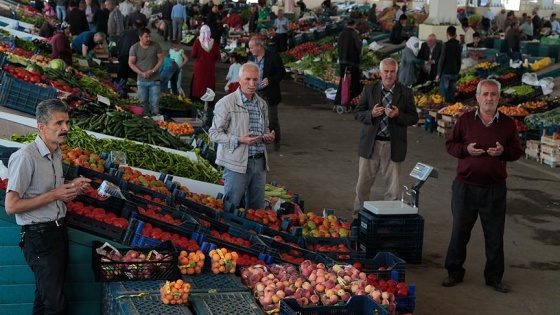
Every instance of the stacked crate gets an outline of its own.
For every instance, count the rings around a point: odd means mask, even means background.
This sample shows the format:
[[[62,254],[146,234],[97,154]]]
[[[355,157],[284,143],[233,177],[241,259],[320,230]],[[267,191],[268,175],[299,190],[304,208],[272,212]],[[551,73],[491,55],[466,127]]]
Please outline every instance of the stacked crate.
[[[450,134],[453,126],[454,120],[453,116],[447,115],[441,115],[441,119],[437,119],[437,129],[438,135],[447,136]]]
[[[539,161],[540,148],[541,142],[536,140],[528,140],[526,143],[525,153],[526,155],[526,159],[532,159],[538,161]]]
[[[424,225],[424,220],[422,216],[418,215],[376,215],[367,210],[363,210],[358,213],[359,226],[358,241],[361,250],[366,252],[366,258],[372,258],[379,252],[391,252],[404,260],[406,263],[417,264],[421,263],[422,257],[422,252]]]
[[[540,154],[539,156],[541,164],[546,164],[552,167],[558,166],[560,161],[560,140],[557,133],[553,133],[552,136],[547,136],[545,133],[541,138]]]

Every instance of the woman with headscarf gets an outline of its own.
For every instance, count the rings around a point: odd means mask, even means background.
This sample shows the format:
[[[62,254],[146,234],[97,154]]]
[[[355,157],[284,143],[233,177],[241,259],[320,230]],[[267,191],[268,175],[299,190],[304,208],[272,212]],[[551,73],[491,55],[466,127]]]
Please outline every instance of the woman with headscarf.
[[[70,35],[70,25],[66,22],[61,22],[56,25],[56,31],[51,40],[52,52],[52,59],[62,59],[68,66],[72,66],[72,53],[71,44],[69,39]]]
[[[191,55],[194,60],[193,77],[192,75],[190,98],[194,101],[200,101],[200,98],[206,93],[206,89],[209,88],[215,91],[215,67],[216,61],[220,60],[221,56],[218,44],[211,37],[211,33],[210,29],[207,25],[203,25],[200,30],[200,34],[193,44]]]
[[[419,50],[419,39],[413,36],[409,38],[404,49],[402,53],[401,62],[399,68],[398,78],[401,83],[409,87],[410,87],[416,83],[419,67],[424,64],[423,60],[417,57]]]

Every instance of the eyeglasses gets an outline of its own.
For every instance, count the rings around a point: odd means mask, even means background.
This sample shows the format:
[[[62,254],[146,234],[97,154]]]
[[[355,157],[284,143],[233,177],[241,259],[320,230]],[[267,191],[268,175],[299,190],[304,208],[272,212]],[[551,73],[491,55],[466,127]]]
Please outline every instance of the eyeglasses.
[[[101,46],[104,44],[101,42],[95,42],[95,45],[97,46]]]

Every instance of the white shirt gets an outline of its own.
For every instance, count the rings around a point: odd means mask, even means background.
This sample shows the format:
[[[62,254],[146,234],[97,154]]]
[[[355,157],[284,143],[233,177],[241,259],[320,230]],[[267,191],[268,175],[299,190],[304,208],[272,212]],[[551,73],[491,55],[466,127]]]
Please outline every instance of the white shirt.
[[[493,21],[495,19],[495,15],[489,8],[483,15],[483,17],[485,17],[489,19],[491,21]]]
[[[127,0],[119,4],[119,10],[121,11],[122,15],[126,17],[127,16],[132,12],[134,5]]]
[[[552,29],[552,33],[559,34],[560,32],[560,22],[559,24],[558,20],[555,20],[551,22]]]

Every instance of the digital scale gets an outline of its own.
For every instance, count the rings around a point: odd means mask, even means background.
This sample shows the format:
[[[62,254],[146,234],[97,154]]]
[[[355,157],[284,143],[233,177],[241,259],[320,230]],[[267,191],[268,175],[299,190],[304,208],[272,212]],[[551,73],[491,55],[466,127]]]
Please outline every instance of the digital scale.
[[[409,215],[418,214],[419,194],[419,190],[429,177],[438,178],[438,169],[424,163],[418,162],[414,167],[409,175],[410,176],[418,180],[410,189],[406,186],[403,186],[403,191],[401,200],[383,201],[364,201],[364,208],[365,209],[377,215]],[[411,202],[409,203],[405,202],[404,197],[405,193],[411,197]]]

